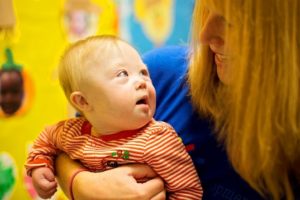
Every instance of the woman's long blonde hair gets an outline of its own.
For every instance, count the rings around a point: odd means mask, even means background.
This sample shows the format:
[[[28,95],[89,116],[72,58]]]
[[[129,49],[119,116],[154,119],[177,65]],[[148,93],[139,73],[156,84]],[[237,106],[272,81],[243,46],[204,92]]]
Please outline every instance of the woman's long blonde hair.
[[[190,84],[191,94],[194,103],[200,112],[212,118],[216,124],[216,132],[218,139],[224,143],[230,160],[234,168],[250,185],[264,196],[276,200],[283,198],[290,200],[294,198],[292,186],[293,181],[300,185],[300,57],[300,2],[296,0],[230,0],[226,1],[206,0],[197,0],[194,11],[191,60],[188,80]],[[221,12],[232,25],[225,32],[226,43],[230,48],[233,58],[230,63],[231,82],[225,86],[219,81],[213,62],[213,57],[212,53],[207,45],[201,45],[199,38],[202,26],[205,22],[208,11],[204,4],[216,9]]]

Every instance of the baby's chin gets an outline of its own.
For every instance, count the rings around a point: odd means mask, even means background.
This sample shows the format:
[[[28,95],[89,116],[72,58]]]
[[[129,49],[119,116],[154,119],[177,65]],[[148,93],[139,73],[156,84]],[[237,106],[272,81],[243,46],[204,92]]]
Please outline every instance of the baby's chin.
[[[134,125],[136,125],[136,129],[141,128],[148,124],[150,122],[151,122],[153,116],[146,116],[148,117],[144,117],[136,121],[138,122]]]

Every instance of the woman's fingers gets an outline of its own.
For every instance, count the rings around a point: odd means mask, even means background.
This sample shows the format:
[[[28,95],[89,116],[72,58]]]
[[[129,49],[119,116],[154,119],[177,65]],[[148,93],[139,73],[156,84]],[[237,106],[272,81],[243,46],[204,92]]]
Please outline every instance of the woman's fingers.
[[[147,165],[143,164],[132,164],[128,165],[122,166],[119,168],[122,170],[127,170],[128,175],[133,177],[138,183],[139,181],[140,191],[142,194],[141,196],[146,198],[147,199],[161,200],[166,198],[166,195],[163,181],[155,172],[152,168]],[[126,169],[122,169],[123,166]]]
[[[166,190],[164,190],[162,191],[150,199],[153,200],[165,200],[166,198]]]
[[[164,184],[163,180],[159,177],[158,177],[151,179],[144,183],[142,183],[142,187],[145,192],[149,198],[150,199],[154,200],[158,200],[165,199],[165,191]]]
[[[127,174],[132,176],[137,180],[144,179],[148,178],[149,179],[156,177],[157,175],[148,165],[142,164],[132,164],[128,165],[120,166],[119,169],[124,170],[126,170]]]

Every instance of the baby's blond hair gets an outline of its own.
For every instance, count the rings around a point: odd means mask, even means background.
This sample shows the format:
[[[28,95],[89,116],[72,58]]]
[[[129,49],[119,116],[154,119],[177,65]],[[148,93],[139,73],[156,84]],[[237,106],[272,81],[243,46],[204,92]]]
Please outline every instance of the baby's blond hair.
[[[85,76],[89,66],[95,64],[95,60],[98,60],[105,57],[105,53],[112,48],[116,48],[119,42],[124,42],[124,41],[115,36],[109,35],[101,35],[99,36],[92,36],[85,39],[77,42],[71,45],[67,48],[60,61],[58,70],[59,78],[60,83],[67,98],[69,100],[71,94],[75,91],[80,91],[80,86],[83,80],[86,80],[88,77]]]

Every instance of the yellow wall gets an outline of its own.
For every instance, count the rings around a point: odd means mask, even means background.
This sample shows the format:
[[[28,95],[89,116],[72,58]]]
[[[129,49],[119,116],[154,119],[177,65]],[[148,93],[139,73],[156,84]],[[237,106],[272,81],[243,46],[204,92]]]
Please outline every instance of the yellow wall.
[[[61,25],[61,15],[63,0],[14,0],[15,8],[18,20],[17,31],[17,36],[15,42],[5,41],[0,41],[0,63],[4,63],[4,48],[9,44],[13,51],[15,62],[23,65],[24,69],[30,75],[34,85],[35,94],[33,100],[32,105],[25,115],[8,118],[0,118],[0,152],[8,152],[15,160],[17,167],[17,181],[11,199],[16,200],[21,200],[31,199],[26,190],[23,182],[24,164],[26,157],[26,153],[28,146],[32,141],[44,127],[45,125],[50,124],[67,117],[68,113],[68,108],[67,103],[59,86],[56,74],[56,66],[58,62],[58,58],[67,43]],[[116,33],[115,26],[116,19],[113,2],[112,0],[94,0],[95,3],[106,7],[102,16],[108,20],[102,21],[100,33]]]

